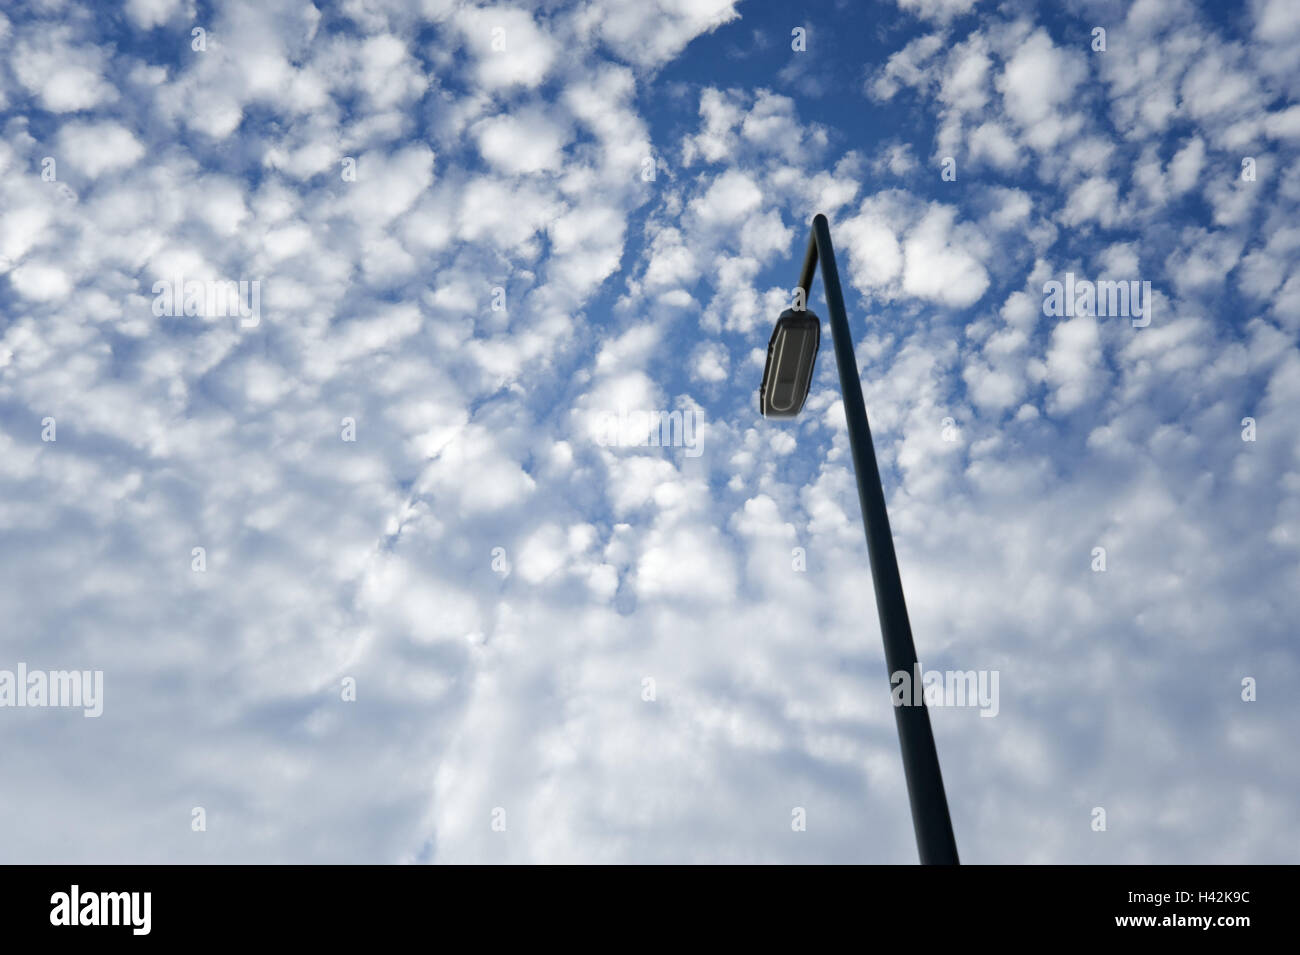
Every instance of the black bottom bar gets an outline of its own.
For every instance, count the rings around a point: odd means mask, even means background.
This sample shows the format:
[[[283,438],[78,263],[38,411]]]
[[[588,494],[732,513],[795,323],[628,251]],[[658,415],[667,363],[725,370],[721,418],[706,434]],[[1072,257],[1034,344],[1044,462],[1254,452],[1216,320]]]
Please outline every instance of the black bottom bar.
[[[444,932],[484,934],[483,945],[499,940],[503,927],[530,934],[538,944],[578,936],[620,945],[634,939],[673,940],[725,934],[733,947],[737,936],[783,928],[800,936],[857,930],[877,939],[898,930],[897,945],[986,944],[993,940],[1041,939],[1042,935],[1183,942],[1196,937],[1231,946],[1250,939],[1253,931],[1270,928],[1273,939],[1292,926],[1292,906],[1285,904],[1295,871],[1282,867],[968,867],[877,867],[863,874],[746,868],[727,871],[725,892],[714,872],[591,873],[578,866],[544,876],[529,871],[408,867],[10,867],[0,905],[6,942],[35,941],[60,947],[11,947],[13,951],[75,950],[66,945],[203,942],[205,948],[228,941],[283,940],[299,946],[318,941],[335,950],[346,942],[397,939],[424,929],[436,949]],[[135,934],[132,926],[54,926],[59,895],[69,896],[74,884],[82,903],[90,893],[150,892],[148,934]]]

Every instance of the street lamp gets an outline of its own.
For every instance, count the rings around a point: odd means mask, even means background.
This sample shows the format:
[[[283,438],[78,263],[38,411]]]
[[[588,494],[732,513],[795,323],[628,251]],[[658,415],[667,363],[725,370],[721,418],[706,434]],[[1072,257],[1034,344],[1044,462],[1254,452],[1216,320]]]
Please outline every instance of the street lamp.
[[[769,342],[767,360],[763,381],[760,387],[760,412],[767,417],[795,417],[801,410],[810,388],[813,368],[820,341],[820,320],[811,311],[788,309],[779,317]]]
[[[888,672],[912,675],[917,671],[917,657],[909,622],[877,463],[867,417],[826,216],[815,215],[799,282],[803,303],[808,301],[813,276],[820,260],[834,346]],[[919,855],[922,864],[955,864],[959,862],[931,725],[923,699],[917,705],[907,698],[894,708]],[[759,395],[760,412],[769,417],[794,417],[803,406],[811,381],[820,335],[820,321],[808,311],[791,309],[781,315],[772,336]]]

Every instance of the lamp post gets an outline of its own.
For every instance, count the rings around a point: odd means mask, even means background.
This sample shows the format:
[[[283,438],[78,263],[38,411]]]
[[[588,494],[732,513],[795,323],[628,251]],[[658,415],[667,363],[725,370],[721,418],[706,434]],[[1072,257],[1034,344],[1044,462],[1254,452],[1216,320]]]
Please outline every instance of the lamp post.
[[[912,636],[877,463],[862,394],[860,381],[826,216],[815,215],[799,282],[806,305],[819,260],[829,311],[832,334],[888,672],[892,675],[903,672],[911,679],[918,669],[916,651]],[[959,864],[958,856],[930,720],[923,698],[917,703],[907,698],[894,708],[918,850],[921,864]],[[801,410],[809,389],[820,336],[820,321],[805,308],[783,312],[772,335],[759,397],[760,411],[768,417],[794,417]]]

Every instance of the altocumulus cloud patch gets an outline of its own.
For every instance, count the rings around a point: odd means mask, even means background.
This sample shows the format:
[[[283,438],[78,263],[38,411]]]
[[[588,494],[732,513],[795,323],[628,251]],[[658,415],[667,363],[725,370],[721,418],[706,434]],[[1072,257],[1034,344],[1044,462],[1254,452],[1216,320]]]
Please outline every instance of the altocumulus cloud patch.
[[[925,671],[997,675],[997,706],[936,706],[932,715],[962,857],[976,862],[1285,862],[1298,839],[1294,638],[1300,559],[1300,279],[1296,14],[1280,0],[1215,11],[1189,3],[1002,7],[952,0],[786,11],[743,2],[554,4],[129,2],[109,16],[94,3],[0,13],[0,597],[7,627],[0,672],[103,673],[98,719],[48,706],[0,707],[6,770],[0,840],[7,861],[913,861],[915,857],[834,363],[822,358],[800,419],[763,421],[755,397],[772,321],[787,307],[813,212],[830,218],[917,644]],[[1140,289],[1143,316],[1049,303],[1070,287]]]

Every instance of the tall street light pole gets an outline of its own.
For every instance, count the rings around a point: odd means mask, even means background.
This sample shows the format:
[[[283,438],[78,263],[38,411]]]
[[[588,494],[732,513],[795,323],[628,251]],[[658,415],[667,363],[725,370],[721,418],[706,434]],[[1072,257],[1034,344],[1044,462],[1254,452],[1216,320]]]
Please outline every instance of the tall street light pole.
[[[916,651],[904,598],[880,476],[863,399],[862,390],[826,217],[815,215],[799,282],[805,307],[819,260],[830,316],[830,322],[886,660],[893,690],[893,674],[906,673],[909,680],[919,676]],[[909,692],[894,710],[921,864],[959,864],[958,856],[929,715],[921,693],[915,701]],[[805,309],[787,310],[778,321],[770,341],[767,362],[759,395],[762,414],[772,417],[797,416],[807,395],[820,337],[820,321]]]

